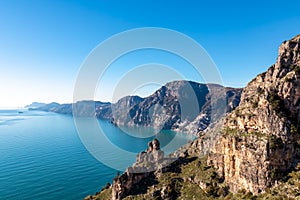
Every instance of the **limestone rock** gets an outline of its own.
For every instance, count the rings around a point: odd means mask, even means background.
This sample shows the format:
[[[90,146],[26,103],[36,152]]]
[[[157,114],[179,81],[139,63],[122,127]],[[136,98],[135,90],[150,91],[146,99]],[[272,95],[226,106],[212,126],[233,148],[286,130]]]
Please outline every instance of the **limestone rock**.
[[[142,152],[137,155],[136,163],[126,169],[126,172],[121,175],[116,177],[113,181],[112,188],[112,200],[120,200],[131,193],[131,190],[134,185],[139,183],[142,179],[154,174],[154,171],[160,170],[161,166],[160,164],[164,161],[164,152],[160,148],[160,142],[156,139],[152,140],[154,141],[149,142],[147,150]]]
[[[220,175],[222,175],[232,191],[236,192],[240,189],[245,189],[256,194],[264,191],[273,185],[277,179],[294,167],[299,162],[300,154],[299,146],[297,142],[300,138],[300,34],[289,41],[285,41],[279,48],[279,55],[276,64],[271,66],[266,72],[259,75],[246,86],[243,91],[240,104],[235,110],[226,117],[222,131],[222,135],[216,143],[210,154],[208,162],[217,168]]]
[[[126,112],[120,113],[114,117],[113,123],[117,125],[136,126],[150,126],[159,129],[167,129],[194,134],[199,134],[207,128],[212,123],[216,122],[227,113],[231,111],[237,107],[240,101],[241,89],[228,88],[215,84],[202,84],[190,81],[173,81],[160,88],[153,94],[126,110]]]

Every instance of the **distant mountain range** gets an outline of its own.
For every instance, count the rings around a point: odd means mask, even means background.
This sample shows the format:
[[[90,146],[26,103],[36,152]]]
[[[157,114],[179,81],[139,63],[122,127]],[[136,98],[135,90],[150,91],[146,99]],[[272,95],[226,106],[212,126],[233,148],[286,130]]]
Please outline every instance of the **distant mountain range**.
[[[209,126],[209,124],[217,121],[223,116],[234,109],[239,105],[242,89],[229,88],[214,84],[203,84],[190,81],[173,81],[160,88],[151,95],[145,98],[134,96],[127,96],[114,103],[95,101],[81,101],[74,104],[59,104],[54,102],[49,104],[39,103],[35,102],[27,106],[30,110],[38,110],[63,114],[71,114],[84,117],[91,117],[95,116],[100,119],[108,120],[118,126],[149,126],[161,129],[169,129],[194,134],[199,134]]]
[[[25,108],[32,109],[39,108],[47,105],[44,103],[34,102],[29,105],[26,105]]]

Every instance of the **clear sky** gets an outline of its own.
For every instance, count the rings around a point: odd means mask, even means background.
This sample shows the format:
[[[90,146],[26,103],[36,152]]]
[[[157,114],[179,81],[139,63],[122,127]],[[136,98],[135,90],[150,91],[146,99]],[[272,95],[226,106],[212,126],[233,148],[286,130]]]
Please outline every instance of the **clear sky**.
[[[81,65],[92,49],[104,40],[113,35],[132,28],[149,27],[160,27],[172,29],[183,33],[194,39],[204,47],[216,64],[226,86],[242,87],[259,73],[265,71],[276,59],[278,47],[280,43],[300,33],[300,1],[212,1],[183,1],[175,0],[153,1],[130,0],[124,1],[54,0],[0,0],[0,107],[10,107],[23,106],[34,101],[45,102],[57,101],[61,103],[72,102],[74,84]],[[138,64],[156,62],[168,64],[177,63],[174,67],[178,67],[178,63],[185,64],[168,54],[153,52],[145,52],[122,59],[116,67],[111,70],[106,89],[98,92],[97,100],[111,101],[110,87],[112,83],[122,76],[120,66],[127,70]],[[145,95],[152,92],[155,87],[149,87],[140,94]],[[192,72],[185,72],[187,79],[196,80]]]

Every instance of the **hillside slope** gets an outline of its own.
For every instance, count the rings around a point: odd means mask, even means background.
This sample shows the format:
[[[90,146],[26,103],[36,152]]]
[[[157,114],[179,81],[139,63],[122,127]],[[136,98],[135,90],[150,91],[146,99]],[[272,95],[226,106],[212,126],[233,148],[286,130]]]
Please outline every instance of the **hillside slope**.
[[[151,95],[138,103],[130,107],[127,107],[124,112],[113,112],[113,123],[119,126],[149,126],[160,129],[169,129],[194,134],[200,134],[212,123],[217,121],[226,114],[237,107],[240,101],[241,89],[227,88],[214,84],[202,84],[190,81],[173,81],[163,86]]]

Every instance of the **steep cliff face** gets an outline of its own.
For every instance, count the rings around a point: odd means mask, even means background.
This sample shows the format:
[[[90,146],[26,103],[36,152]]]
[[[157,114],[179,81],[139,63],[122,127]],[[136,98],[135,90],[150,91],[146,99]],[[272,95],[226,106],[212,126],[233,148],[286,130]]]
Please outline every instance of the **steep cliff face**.
[[[131,107],[135,106],[135,105],[140,103],[140,102],[144,99],[138,96],[127,96],[120,99],[115,103],[110,105],[107,109],[108,110],[103,110],[103,108],[99,109],[97,106],[97,112],[96,116],[101,119],[107,119],[114,123],[120,119],[121,118],[123,119],[123,123],[126,124],[126,122],[130,121],[130,116],[129,118],[128,113]],[[108,113],[104,115],[103,116],[104,113]]]
[[[131,126],[137,125],[142,126],[149,126],[161,129],[170,129],[195,134],[200,133],[208,127],[208,125],[219,120],[226,113],[236,108],[240,101],[241,89],[227,88],[219,85],[211,84],[202,84],[189,81],[174,81],[167,84],[159,89],[153,94],[134,105],[123,110],[123,112],[113,112],[113,121],[116,125]]]
[[[226,117],[222,131],[222,135],[215,145],[207,161],[216,167],[221,175],[229,185],[231,190],[235,192],[243,188],[254,193],[259,193],[265,191],[268,187],[272,186],[277,179],[294,167],[299,162],[300,154],[300,87],[300,34],[294,38],[288,41],[283,42],[279,49],[279,54],[276,64],[271,66],[266,72],[259,75],[246,86],[243,91],[240,104],[236,109]]]
[[[228,113],[235,109],[239,105],[242,89],[229,88],[214,84],[207,84],[209,91],[206,97],[206,101],[197,117],[191,121],[185,121],[185,123],[177,123],[177,128],[176,130],[184,132],[193,133],[197,133],[198,136],[203,136],[209,125],[213,125],[218,122]]]
[[[139,104],[132,108],[129,113],[132,119],[131,123],[138,125],[146,126],[150,126],[158,128],[167,129],[173,129],[178,127],[178,123],[186,121],[191,121],[196,118],[206,101],[206,97],[209,92],[207,86],[203,84],[199,84],[194,82],[182,81],[175,81],[165,85],[158,90]]]

